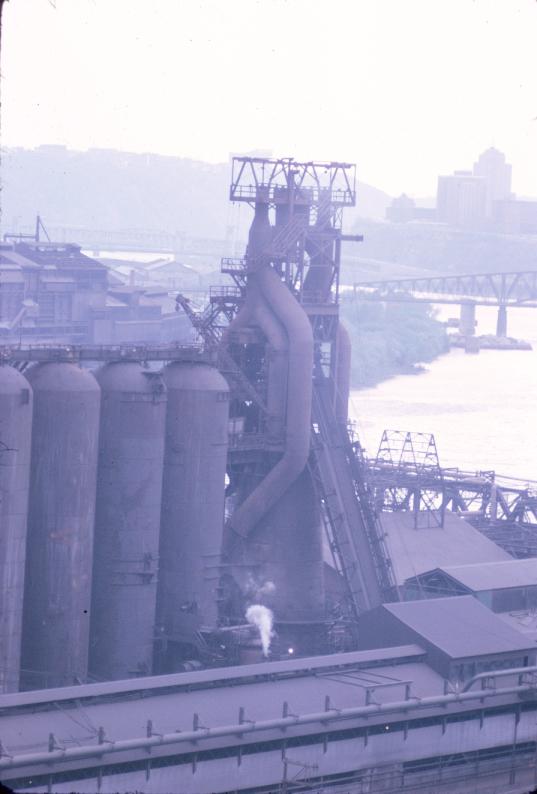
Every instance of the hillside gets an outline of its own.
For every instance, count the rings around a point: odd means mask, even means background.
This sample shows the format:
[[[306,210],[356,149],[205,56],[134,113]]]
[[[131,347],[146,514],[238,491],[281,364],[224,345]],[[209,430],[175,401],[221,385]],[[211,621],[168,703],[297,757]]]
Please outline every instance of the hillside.
[[[250,213],[233,211],[228,199],[230,168],[229,162],[215,165],[191,160],[153,154],[136,154],[112,150],[92,149],[84,152],[72,151],[60,146],[41,146],[34,150],[4,149],[2,160],[2,227],[4,231],[31,225],[38,211],[49,227],[78,227],[109,230],[131,229],[156,230],[202,238],[225,239],[228,225],[237,223],[240,227],[239,235],[244,238]],[[359,207],[348,215],[347,224],[353,224],[358,217],[381,219],[390,200],[388,194],[360,182],[358,189]]]
[[[537,235],[522,236],[452,229],[442,224],[417,222],[403,223],[392,223],[368,220],[355,223],[354,231],[364,235],[364,241],[357,247],[348,251],[355,257],[397,264],[406,268],[429,269],[439,272],[455,271],[461,273],[496,272],[537,269]],[[347,281],[355,279],[356,270],[349,269],[343,276]]]

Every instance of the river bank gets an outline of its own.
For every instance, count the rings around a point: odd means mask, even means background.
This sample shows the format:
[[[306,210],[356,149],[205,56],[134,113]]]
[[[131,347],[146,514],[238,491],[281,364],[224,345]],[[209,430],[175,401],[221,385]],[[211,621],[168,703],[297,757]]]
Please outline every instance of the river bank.
[[[418,376],[399,375],[376,386],[352,391],[349,414],[358,422],[359,435],[369,455],[376,455],[383,429],[394,429],[434,433],[442,466],[456,466],[472,470],[495,470],[501,474],[529,480],[537,480],[537,311],[526,309],[509,310],[509,333],[516,337],[526,339],[533,344],[533,351],[482,350],[478,355],[467,355],[459,348],[437,358]],[[478,310],[478,328],[480,333],[494,332],[496,319],[496,310],[481,306]]]
[[[358,302],[344,295],[340,305],[341,317],[350,334],[352,346],[351,381],[352,388],[372,386],[397,375],[405,374],[409,375],[422,373],[424,363],[430,362],[449,350],[449,343],[444,324],[435,317],[433,308],[424,303],[394,303]]]

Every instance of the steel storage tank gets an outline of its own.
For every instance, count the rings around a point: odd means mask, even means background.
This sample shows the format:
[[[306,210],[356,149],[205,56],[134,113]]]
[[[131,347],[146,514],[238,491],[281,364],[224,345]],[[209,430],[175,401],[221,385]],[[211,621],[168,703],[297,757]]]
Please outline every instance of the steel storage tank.
[[[125,363],[107,364],[94,373],[101,388],[101,410],[94,550],[89,669],[92,676],[109,680],[150,673],[152,668],[155,615],[166,408],[166,390],[161,376],[157,373],[143,370],[139,363]]]
[[[200,628],[216,626],[218,607],[218,591],[224,515],[224,499],[228,433],[229,388],[223,376],[209,365],[175,362],[166,367],[163,374],[168,391],[168,397],[161,520],[160,559],[157,605],[157,627],[163,641],[158,647],[167,647],[167,654],[157,654],[159,671],[174,670]]]
[[[28,382],[21,373],[11,366],[0,365],[0,693],[18,691],[19,677],[26,542],[32,415],[32,392]]]
[[[46,363],[33,366],[26,374],[34,393],[32,444],[25,593],[24,597],[21,678],[25,688],[60,686],[86,679],[88,651],[90,604],[100,400],[100,387],[90,372],[68,363]]]

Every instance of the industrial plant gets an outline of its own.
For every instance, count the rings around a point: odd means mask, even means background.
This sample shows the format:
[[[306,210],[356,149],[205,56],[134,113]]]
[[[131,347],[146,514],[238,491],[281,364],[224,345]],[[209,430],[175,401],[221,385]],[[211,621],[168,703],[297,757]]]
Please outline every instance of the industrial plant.
[[[527,792],[537,780],[537,497],[533,491],[485,472],[479,476],[440,467],[433,436],[386,430],[376,457],[368,456],[348,415],[351,340],[339,317],[341,252],[362,239],[343,232],[344,209],[356,205],[356,168],[349,163],[234,156],[229,197],[253,210],[245,256],[221,260],[229,284],[212,288],[201,311],[186,294],[175,294],[177,328],[190,323],[197,342],[187,343],[157,337],[121,344],[128,315],[116,316],[115,335],[107,335],[117,304],[107,302],[103,269],[74,246],[63,245],[61,268],[29,266],[49,257],[53,243],[11,241],[2,248],[0,263],[18,280],[22,266],[48,290],[69,297],[85,324],[84,337],[15,341],[16,306],[0,358],[0,780],[15,791],[180,793],[309,791],[324,792]],[[74,279],[87,282],[82,303],[71,288]],[[44,313],[37,296],[23,311]]]

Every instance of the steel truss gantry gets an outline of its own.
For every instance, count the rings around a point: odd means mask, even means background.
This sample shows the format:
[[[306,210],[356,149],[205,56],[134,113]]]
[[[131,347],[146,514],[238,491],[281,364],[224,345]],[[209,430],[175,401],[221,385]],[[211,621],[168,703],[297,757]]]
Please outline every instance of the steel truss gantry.
[[[367,459],[367,479],[373,494],[377,511],[413,511],[415,527],[442,526],[446,509],[462,517],[516,557],[537,556],[537,483],[521,481],[499,475],[492,471],[469,472],[454,468],[444,468],[440,466],[433,436],[402,431],[385,431],[376,458]]]

